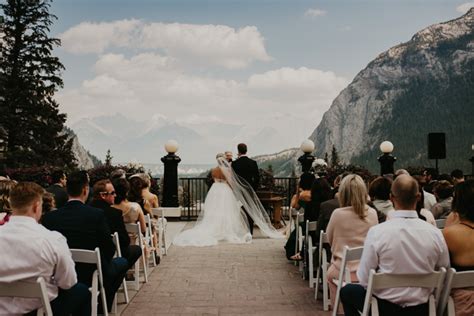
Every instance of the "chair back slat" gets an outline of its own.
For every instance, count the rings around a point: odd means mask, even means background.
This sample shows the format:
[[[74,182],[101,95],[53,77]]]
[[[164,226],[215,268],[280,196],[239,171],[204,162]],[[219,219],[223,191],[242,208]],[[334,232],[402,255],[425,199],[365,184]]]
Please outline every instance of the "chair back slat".
[[[97,264],[99,260],[97,259],[100,258],[100,251],[97,247],[95,250],[75,249],[70,249],[72,256],[73,261],[79,263]]]
[[[455,272],[453,275],[451,286],[452,289],[463,288],[474,288],[474,270],[470,271]]]
[[[311,232],[316,231],[317,225],[317,221],[313,221],[309,222],[308,220],[307,224],[307,228],[308,232]]]
[[[349,261],[360,260],[363,250],[363,246],[359,247],[349,248],[347,248],[346,257],[346,261]]]
[[[432,288],[436,288],[438,284],[440,274],[443,272],[438,271],[430,274],[417,274],[415,278],[412,274],[396,274],[375,273],[373,280],[373,289],[381,289],[399,287],[413,287]]]
[[[46,284],[42,277],[38,277],[36,282],[19,281],[15,282],[0,282],[0,297],[7,297],[30,298],[36,298],[41,300],[44,314],[47,316],[53,316],[52,310],[49,299]]]
[[[116,255],[117,257],[121,257],[122,256],[121,251],[120,245],[120,241],[119,237],[118,232],[116,232],[112,234],[113,241],[115,245],[116,249]]]
[[[444,267],[437,271],[427,274],[394,274],[376,273],[374,269],[370,270],[369,278],[367,287],[367,291],[364,302],[364,308],[361,316],[368,316],[371,308],[371,303],[376,306],[378,302],[373,300],[373,290],[378,289],[382,289],[402,287],[436,288],[435,296],[438,301],[440,298],[440,293],[446,274],[446,270]],[[430,297],[430,315],[434,315],[436,313],[434,309],[434,300]]]

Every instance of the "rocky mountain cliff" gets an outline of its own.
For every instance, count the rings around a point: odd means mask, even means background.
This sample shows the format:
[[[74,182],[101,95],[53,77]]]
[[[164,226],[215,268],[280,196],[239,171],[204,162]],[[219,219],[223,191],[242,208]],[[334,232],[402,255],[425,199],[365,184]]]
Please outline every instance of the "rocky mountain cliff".
[[[270,166],[273,171],[273,175],[276,177],[286,177],[291,175],[294,173],[300,173],[300,166],[297,160],[298,157],[304,153],[298,148],[292,148],[290,149],[284,150],[278,153],[266,155],[261,155],[253,157],[252,158],[257,161],[259,168],[267,170]]]
[[[385,140],[390,140],[395,146],[394,155],[398,157],[396,167],[435,164],[427,159],[427,134],[431,132],[446,132],[447,159],[440,162],[441,171],[448,172],[456,166],[470,172],[470,164],[467,159],[472,156],[471,146],[474,142],[474,7],[469,12],[457,19],[427,27],[414,35],[411,40],[391,48],[380,55],[355,77],[351,84],[345,88],[333,102],[329,110],[325,113],[321,122],[310,137],[316,144],[316,155],[321,157],[330,152],[334,144],[343,161],[364,165],[376,172],[378,164],[376,157],[380,155],[379,144]]]
[[[98,158],[93,155],[88,151],[81,145],[77,136],[71,129],[65,127],[65,131],[69,136],[69,137],[73,139],[72,150],[76,159],[77,164],[78,168],[83,169],[90,169],[97,166],[101,164],[101,162]]]

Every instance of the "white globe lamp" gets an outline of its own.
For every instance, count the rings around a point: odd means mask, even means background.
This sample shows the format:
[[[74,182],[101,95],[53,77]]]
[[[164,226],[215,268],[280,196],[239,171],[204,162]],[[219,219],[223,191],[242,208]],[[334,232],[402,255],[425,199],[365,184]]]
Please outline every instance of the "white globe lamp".
[[[300,148],[303,152],[308,154],[313,152],[315,148],[314,142],[308,139],[307,139],[303,141],[300,147]]]
[[[178,151],[179,147],[178,142],[175,140],[169,140],[165,145],[164,147],[166,151],[167,152],[171,154],[176,153]]]
[[[385,141],[380,144],[380,148],[381,152],[385,154],[389,154],[393,152],[394,146],[390,141]]]

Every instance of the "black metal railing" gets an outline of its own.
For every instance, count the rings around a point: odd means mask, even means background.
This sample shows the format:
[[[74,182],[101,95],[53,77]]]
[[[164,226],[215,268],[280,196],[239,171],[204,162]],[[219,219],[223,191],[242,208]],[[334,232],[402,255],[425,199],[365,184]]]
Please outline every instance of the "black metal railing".
[[[182,188],[182,197],[180,200],[181,205],[183,208],[184,214],[182,214],[182,219],[188,220],[192,220],[198,217],[202,209],[209,187],[207,183],[208,178],[179,178],[180,187]]]
[[[199,215],[202,210],[209,188],[207,181],[210,179],[204,178],[189,177],[191,178],[179,178],[179,188],[178,193],[180,206],[184,209],[181,216],[181,220],[195,220]],[[289,209],[290,202],[293,195],[296,191],[297,183],[297,178],[276,177],[275,179],[274,193],[285,198],[283,201],[283,210],[284,212]],[[155,178],[156,183],[160,183],[160,178]]]

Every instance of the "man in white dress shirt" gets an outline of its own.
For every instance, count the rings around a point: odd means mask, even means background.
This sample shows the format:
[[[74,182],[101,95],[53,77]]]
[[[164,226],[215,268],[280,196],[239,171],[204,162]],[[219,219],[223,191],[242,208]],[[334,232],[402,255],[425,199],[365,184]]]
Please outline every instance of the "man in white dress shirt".
[[[407,175],[401,175],[393,182],[391,190],[391,197],[395,210],[391,219],[370,229],[365,240],[363,253],[357,273],[360,284],[349,284],[341,289],[341,300],[343,304],[345,315],[359,315],[358,310],[362,312],[370,270],[374,269],[378,272],[397,274],[426,274],[436,271],[440,268],[449,266],[449,255],[446,243],[440,230],[425,221],[419,219],[415,210],[418,196],[418,185],[415,179]],[[376,290],[373,295],[377,297],[380,315],[414,315],[419,316],[428,314],[428,300],[432,289],[420,288],[389,288],[391,289]]]
[[[24,182],[18,184],[11,192],[9,197],[12,210],[12,215],[8,223],[0,227],[0,282],[13,282],[17,281],[36,282],[37,277],[43,277],[46,283],[48,294],[54,315],[90,315],[90,292],[86,286],[77,282],[75,266],[65,238],[59,233],[48,230],[38,223],[42,215],[42,197],[45,191],[41,186],[30,182]],[[31,312],[42,306],[39,299],[7,297],[0,297],[0,315],[17,315]]]

